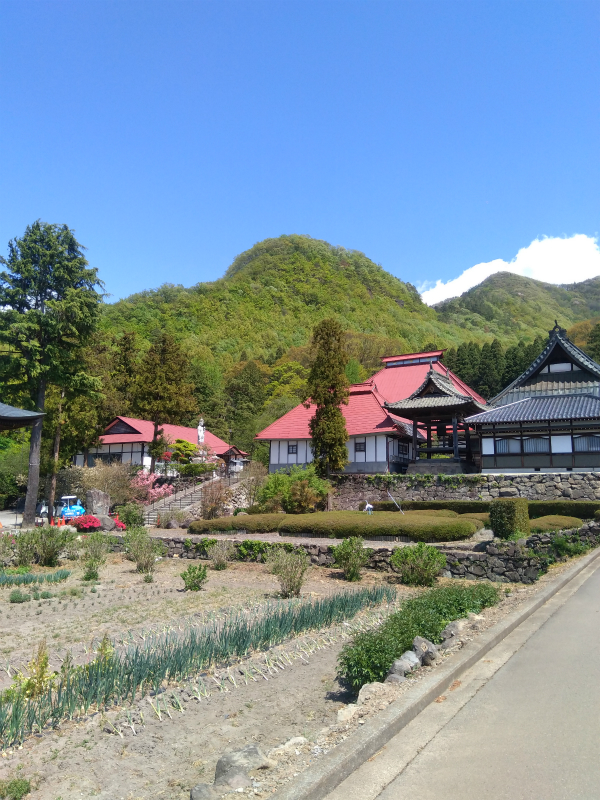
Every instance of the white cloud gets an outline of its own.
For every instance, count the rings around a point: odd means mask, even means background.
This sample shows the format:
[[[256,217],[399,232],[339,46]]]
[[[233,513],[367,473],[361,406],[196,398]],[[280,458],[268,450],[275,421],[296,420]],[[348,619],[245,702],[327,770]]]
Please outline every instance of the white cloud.
[[[579,282],[600,275],[600,250],[597,237],[591,237],[581,233],[567,238],[545,237],[535,240],[528,246],[519,250],[515,258],[509,262],[500,259],[478,264],[465,270],[460,276],[445,283],[438,279],[433,288],[429,281],[419,287],[424,302],[430,305],[461,294],[480,283],[486,278],[499,271],[506,271],[549,283],[558,284]]]

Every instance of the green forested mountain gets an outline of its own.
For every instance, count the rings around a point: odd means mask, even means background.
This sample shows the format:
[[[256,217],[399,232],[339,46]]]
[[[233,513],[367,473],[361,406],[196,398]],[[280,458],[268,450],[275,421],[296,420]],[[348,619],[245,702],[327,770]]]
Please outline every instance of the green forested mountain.
[[[521,338],[532,340],[535,336],[546,336],[556,318],[562,327],[568,328],[579,322],[600,316],[600,276],[577,284],[557,286],[505,272],[495,274],[459,297],[450,299],[434,306],[440,320],[452,326],[460,326],[465,332],[465,338],[480,339],[482,332],[512,343]]]
[[[425,305],[414,287],[395,278],[359,252],[346,250],[306,236],[292,235],[263,241],[237,257],[222,279],[209,283],[201,283],[189,288],[167,284],[156,290],[142,292],[104,308],[104,325],[113,331],[135,330],[142,338],[150,338],[156,329],[166,329],[185,342],[191,356],[212,360],[224,367],[239,361],[257,359],[272,364],[293,348],[306,346],[315,323],[328,316],[335,316],[346,330],[383,340],[384,350],[415,351],[433,341],[445,346],[462,340],[460,328],[439,322],[437,313]]]

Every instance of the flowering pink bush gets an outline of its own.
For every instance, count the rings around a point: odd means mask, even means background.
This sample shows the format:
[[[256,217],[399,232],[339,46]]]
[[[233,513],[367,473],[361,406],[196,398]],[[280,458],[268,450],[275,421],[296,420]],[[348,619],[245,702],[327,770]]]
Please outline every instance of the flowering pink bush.
[[[161,486],[155,487],[155,485],[160,476],[155,473],[147,473],[141,470],[132,481],[132,486],[138,495],[139,500],[144,503],[150,503],[173,494],[173,487],[167,484]]]
[[[126,530],[126,524],[117,519],[114,520],[115,524],[115,530]]]
[[[89,532],[98,530],[102,527],[100,522],[94,515],[85,515],[73,518],[70,522],[76,527],[79,532]]]

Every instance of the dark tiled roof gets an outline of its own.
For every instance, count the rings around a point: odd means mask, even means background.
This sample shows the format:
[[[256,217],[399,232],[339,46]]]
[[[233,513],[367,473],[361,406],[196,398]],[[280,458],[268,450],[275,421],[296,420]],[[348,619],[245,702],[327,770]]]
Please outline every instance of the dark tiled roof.
[[[442,375],[431,367],[424,381],[409,398],[392,403],[385,403],[387,410],[394,411],[402,416],[404,412],[416,411],[422,409],[450,409],[470,406],[475,409],[485,409],[484,405],[480,403],[472,396],[459,391],[448,376]],[[441,394],[423,394],[424,390],[432,383]]]
[[[6,430],[26,426],[31,424],[44,415],[42,413],[20,409],[0,402],[0,430]]]
[[[528,398],[506,405],[497,407],[468,418],[467,422],[479,424],[528,422],[552,420],[571,420],[600,419],[600,398],[590,395],[566,395],[535,397]]]
[[[540,354],[524,372],[488,403],[495,406],[502,398],[512,390],[520,386],[526,381],[540,368],[556,347],[560,348],[582,369],[586,370],[600,380],[600,365],[569,340],[565,330],[556,325],[550,333],[549,343]]]

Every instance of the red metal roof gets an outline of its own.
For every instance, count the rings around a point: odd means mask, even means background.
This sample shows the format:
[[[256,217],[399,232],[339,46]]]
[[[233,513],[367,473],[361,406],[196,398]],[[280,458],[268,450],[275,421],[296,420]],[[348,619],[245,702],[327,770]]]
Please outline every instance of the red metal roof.
[[[350,436],[373,434],[400,433],[406,436],[409,435],[403,424],[412,427],[412,423],[390,415],[382,407],[383,400],[370,381],[350,386],[350,395],[348,405],[343,405],[341,409],[346,421],[346,429]],[[307,409],[302,405],[297,406],[258,434],[255,438],[259,440],[290,439],[310,439],[309,422],[315,411],[315,407],[312,403]]]
[[[100,442],[104,445],[139,442],[149,443],[153,441],[154,429],[154,424],[150,421],[118,416],[104,429],[108,431],[117,421],[121,420],[138,432],[134,434],[114,434],[106,433],[100,437]],[[198,445],[198,438],[197,429],[183,426],[165,424],[161,426],[166,440],[172,444],[177,438]],[[205,429],[204,442],[217,456],[221,456],[233,448],[243,455],[247,453],[225,442]]]
[[[445,376],[447,371],[441,362],[413,364],[407,366],[389,367],[384,368],[378,372],[371,378],[380,394],[384,397],[385,401],[391,403],[408,398],[422,385],[430,368]],[[469,395],[479,402],[485,403],[486,401],[453,373],[449,371],[448,376],[454,385],[461,393]]]
[[[415,358],[430,358],[441,357],[445,350],[438,350],[436,351],[432,351],[420,353],[404,354],[396,356],[386,357],[381,357],[381,361],[384,363],[402,361],[409,360]]]

